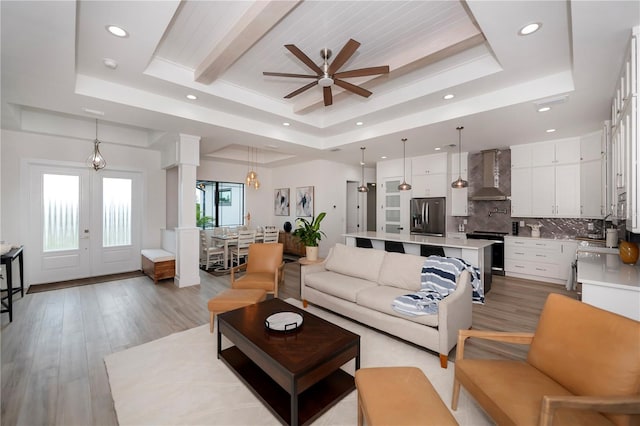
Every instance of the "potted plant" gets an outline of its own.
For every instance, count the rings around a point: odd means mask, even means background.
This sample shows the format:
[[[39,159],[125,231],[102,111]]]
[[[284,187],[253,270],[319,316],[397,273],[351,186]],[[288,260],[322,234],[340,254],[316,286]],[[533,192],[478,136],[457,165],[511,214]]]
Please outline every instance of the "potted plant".
[[[318,257],[318,242],[322,237],[327,235],[324,232],[320,230],[320,223],[326,215],[326,212],[322,212],[317,217],[312,218],[311,222],[303,218],[298,218],[296,221],[297,228],[293,231],[293,235],[299,238],[306,247],[306,253],[308,261],[316,261]]]

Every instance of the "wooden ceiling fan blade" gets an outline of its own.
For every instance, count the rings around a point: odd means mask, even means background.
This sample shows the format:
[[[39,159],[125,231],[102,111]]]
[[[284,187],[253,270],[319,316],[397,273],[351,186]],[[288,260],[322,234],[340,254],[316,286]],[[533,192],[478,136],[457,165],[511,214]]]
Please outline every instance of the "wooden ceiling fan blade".
[[[323,88],[324,105],[327,106],[333,105],[332,104],[332,91],[330,86],[328,86]]]
[[[289,99],[313,87],[318,84],[318,80],[308,84],[290,93],[283,98]]]
[[[352,39],[350,39],[341,50],[330,65],[328,71],[329,74],[332,75],[343,65],[347,62],[349,58],[353,55],[360,45],[360,43]]]
[[[389,73],[389,66],[378,66],[376,67],[372,67],[353,70],[335,73],[333,78],[340,78],[357,77],[373,75],[384,74]]]
[[[312,75],[294,74],[288,73],[268,72],[263,72],[263,75],[268,76],[286,77],[299,78],[313,78],[317,79],[319,77],[316,75]]]
[[[361,96],[365,97],[369,98],[368,97],[373,93],[361,87],[352,84],[342,80],[336,79],[334,79],[334,84],[335,84],[341,87],[346,90],[350,91]]]
[[[293,44],[289,44],[284,46],[300,60],[306,65],[319,75],[323,74],[323,70],[316,64],[303,52]]]

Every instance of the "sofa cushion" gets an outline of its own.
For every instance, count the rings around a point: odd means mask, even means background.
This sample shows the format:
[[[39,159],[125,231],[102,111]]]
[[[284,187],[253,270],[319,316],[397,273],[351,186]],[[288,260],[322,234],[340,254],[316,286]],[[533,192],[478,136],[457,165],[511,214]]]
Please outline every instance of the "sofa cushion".
[[[305,286],[310,287],[327,294],[356,303],[356,294],[363,289],[374,287],[378,287],[377,283],[375,282],[340,274],[332,271],[324,271],[305,275]],[[367,251],[372,249],[363,249]]]
[[[376,287],[364,288],[357,293],[357,301],[358,305],[386,314],[417,323],[433,327],[438,327],[438,314],[431,315],[411,316],[403,315],[397,312],[392,309],[392,303],[394,299],[407,293],[406,289],[388,286],[374,286]]]
[[[385,256],[380,271],[378,282],[380,284],[400,288],[414,292],[420,290],[421,284],[421,270],[424,263],[427,258],[411,254],[405,254],[389,252]]]
[[[383,250],[375,250],[348,246],[341,244],[336,244],[327,259],[325,265],[326,269],[337,273],[375,282],[377,282],[380,270],[385,254]]]

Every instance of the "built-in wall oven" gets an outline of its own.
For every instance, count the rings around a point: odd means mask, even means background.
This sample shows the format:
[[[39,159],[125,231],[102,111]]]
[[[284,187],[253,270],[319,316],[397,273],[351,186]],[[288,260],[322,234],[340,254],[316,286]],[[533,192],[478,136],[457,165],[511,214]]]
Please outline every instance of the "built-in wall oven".
[[[494,242],[491,246],[492,256],[492,273],[496,275],[505,275],[504,268],[504,236],[508,234],[505,232],[479,231],[475,231],[467,234],[466,235],[468,239],[479,239],[490,240]]]

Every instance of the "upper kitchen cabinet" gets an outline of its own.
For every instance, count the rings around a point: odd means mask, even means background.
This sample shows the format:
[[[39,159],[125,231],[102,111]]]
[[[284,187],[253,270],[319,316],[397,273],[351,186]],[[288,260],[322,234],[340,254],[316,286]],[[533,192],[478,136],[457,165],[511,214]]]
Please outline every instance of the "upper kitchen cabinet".
[[[532,150],[531,155],[532,167],[552,165],[578,163],[580,159],[580,138],[570,138],[554,141],[537,143]]]
[[[632,232],[640,234],[639,202],[638,197],[638,169],[640,162],[640,150],[638,146],[638,123],[640,119],[638,115],[637,95],[638,61],[639,55],[638,36],[640,32],[640,27],[634,27],[627,49],[624,62],[619,74],[618,84],[614,93],[611,109],[612,113],[611,118],[612,184],[614,191],[614,203],[616,208],[613,213],[617,218],[626,220],[626,229]]]
[[[603,192],[605,187],[604,182],[603,173],[604,153],[602,143],[602,130],[580,138],[580,216],[584,218],[602,218],[605,214],[605,203],[606,197]]]
[[[466,188],[450,188],[451,194],[450,200],[451,210],[451,216],[468,216],[468,187]],[[460,176],[465,180],[468,180],[468,153],[465,152],[460,155],[456,153],[451,155],[451,164],[448,182],[452,182]]]
[[[580,138],[575,138],[515,146],[511,146],[512,164],[511,197],[512,217],[560,217],[573,218],[580,217]],[[527,155],[531,160],[531,165],[527,165]]]
[[[443,153],[416,157],[411,158],[412,182],[412,197],[447,197],[447,154]]]

